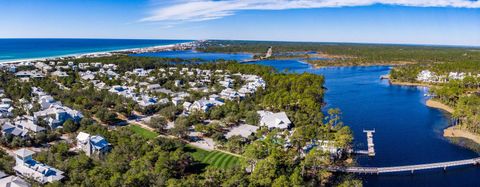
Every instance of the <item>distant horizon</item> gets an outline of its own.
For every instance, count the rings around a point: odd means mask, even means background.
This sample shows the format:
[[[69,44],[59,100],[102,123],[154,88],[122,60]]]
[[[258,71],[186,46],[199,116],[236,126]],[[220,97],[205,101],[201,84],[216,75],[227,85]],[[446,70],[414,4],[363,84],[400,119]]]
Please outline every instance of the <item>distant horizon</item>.
[[[98,40],[172,40],[199,41],[203,40],[210,41],[236,41],[259,42],[283,42],[304,43],[308,43],[331,44],[348,44],[371,45],[382,45],[405,46],[422,46],[429,47],[427,46],[436,47],[450,47],[473,48],[480,48],[480,44],[478,45],[468,45],[446,44],[441,44],[419,43],[390,43],[384,42],[386,43],[378,42],[379,43],[373,42],[354,42],[332,41],[312,41],[290,40],[260,40],[238,39],[195,39],[173,38],[106,38],[100,37],[102,38],[78,37],[63,37],[55,38],[51,37],[39,38],[33,38],[29,37],[21,38],[22,37],[16,38],[6,38],[0,37],[0,39],[84,39],[89,40],[87,39]]]

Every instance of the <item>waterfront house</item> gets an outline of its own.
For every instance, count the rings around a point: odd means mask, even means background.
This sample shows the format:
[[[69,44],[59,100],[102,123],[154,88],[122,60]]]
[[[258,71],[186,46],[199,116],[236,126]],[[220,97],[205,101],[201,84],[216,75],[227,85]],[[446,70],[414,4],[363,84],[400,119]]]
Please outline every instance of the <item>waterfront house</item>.
[[[269,128],[270,129],[276,128],[281,129],[287,129],[290,127],[291,123],[291,122],[285,112],[274,113],[269,111],[265,111],[261,110],[263,111],[257,111],[257,112],[260,116],[260,126],[265,126]]]
[[[17,174],[36,181],[42,184],[54,182],[59,181],[64,178],[62,171],[39,162],[33,159],[32,155],[36,154],[33,151],[23,148],[14,152],[15,158],[16,163],[13,169]]]
[[[320,140],[316,141],[308,142],[304,147],[303,146],[301,152],[302,156],[304,156],[310,152],[311,150],[315,148],[324,152],[329,153],[332,159],[333,159],[342,155],[343,150],[335,146],[335,142],[334,141],[324,140]]]

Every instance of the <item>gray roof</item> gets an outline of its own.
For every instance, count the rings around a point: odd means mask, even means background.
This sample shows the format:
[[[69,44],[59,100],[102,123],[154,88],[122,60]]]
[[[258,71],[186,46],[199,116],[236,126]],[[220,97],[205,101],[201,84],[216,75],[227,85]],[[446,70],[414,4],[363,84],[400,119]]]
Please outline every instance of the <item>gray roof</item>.
[[[30,187],[31,185],[24,180],[16,176],[9,176],[0,179],[0,186],[17,187]]]
[[[15,150],[15,154],[19,156],[24,158],[25,157],[31,156],[32,155],[36,153],[28,149],[24,148],[21,149],[20,149],[16,151]]]

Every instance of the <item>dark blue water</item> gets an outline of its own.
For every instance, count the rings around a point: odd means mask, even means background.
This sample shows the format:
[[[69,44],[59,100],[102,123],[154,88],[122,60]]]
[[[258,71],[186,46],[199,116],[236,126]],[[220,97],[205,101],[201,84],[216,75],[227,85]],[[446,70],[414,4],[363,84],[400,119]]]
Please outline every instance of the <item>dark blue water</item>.
[[[241,61],[245,60],[250,59],[254,56],[250,54],[240,53],[236,54],[218,53],[207,53],[199,52],[191,50],[185,50],[183,51],[168,51],[156,52],[148,53],[132,54],[131,56],[157,57],[168,58],[172,58],[193,59],[200,59],[208,61],[221,60],[219,59],[228,60],[232,60]]]
[[[379,80],[380,76],[388,73],[390,68],[385,66],[365,67],[348,67],[313,69],[306,64],[290,60],[286,61],[273,60],[257,62],[259,64],[272,66],[283,72],[284,68],[297,73],[306,72],[324,75],[326,79],[326,85],[328,89],[325,96],[328,108],[339,108],[343,111],[343,122],[352,128],[355,138],[354,143],[356,149],[366,149],[366,136],[362,131],[366,129],[375,129],[374,140],[376,151],[376,156],[372,158],[364,156],[358,156],[357,161],[360,166],[396,166],[458,160],[478,157],[477,153],[453,144],[441,136],[443,129],[448,126],[449,116],[443,112],[425,106],[426,99],[423,95],[427,92],[426,88],[389,85],[387,81]],[[465,167],[449,169],[445,172],[438,170],[417,172],[412,175],[410,173],[366,176],[358,176],[364,180],[364,186],[480,186],[480,167]]]
[[[147,47],[153,46],[174,44],[178,43],[189,42],[189,40],[147,40],[125,39],[0,39],[0,62],[23,59],[40,58],[61,56],[97,52],[101,52],[134,48]]]

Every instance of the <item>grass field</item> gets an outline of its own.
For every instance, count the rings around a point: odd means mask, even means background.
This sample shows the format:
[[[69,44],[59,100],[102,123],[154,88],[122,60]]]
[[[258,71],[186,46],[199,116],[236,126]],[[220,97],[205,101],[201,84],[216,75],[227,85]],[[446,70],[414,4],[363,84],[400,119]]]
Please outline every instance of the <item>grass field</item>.
[[[231,167],[237,164],[239,164],[239,158],[233,155],[217,151],[208,151],[193,147],[189,146],[189,147],[193,149],[192,155],[194,159],[201,162],[205,164],[211,165],[215,167],[222,168],[226,168]]]
[[[158,134],[154,132],[147,130],[137,125],[135,125],[131,124],[130,126],[129,124],[129,128],[134,132],[140,135],[141,136],[146,137],[144,138],[152,139],[158,136]]]

